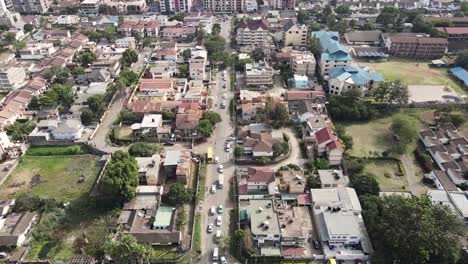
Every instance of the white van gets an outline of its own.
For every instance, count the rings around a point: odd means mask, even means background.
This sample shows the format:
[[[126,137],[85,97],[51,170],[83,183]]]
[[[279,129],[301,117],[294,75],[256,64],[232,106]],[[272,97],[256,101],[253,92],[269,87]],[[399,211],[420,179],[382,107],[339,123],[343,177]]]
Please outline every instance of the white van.
[[[217,155],[214,160],[215,164],[219,163],[219,158]]]
[[[221,237],[221,230],[217,230],[216,233],[216,240],[219,241]]]
[[[213,253],[212,261],[213,259],[213,261],[217,261],[218,259],[218,251],[219,251],[218,247],[215,247]]]

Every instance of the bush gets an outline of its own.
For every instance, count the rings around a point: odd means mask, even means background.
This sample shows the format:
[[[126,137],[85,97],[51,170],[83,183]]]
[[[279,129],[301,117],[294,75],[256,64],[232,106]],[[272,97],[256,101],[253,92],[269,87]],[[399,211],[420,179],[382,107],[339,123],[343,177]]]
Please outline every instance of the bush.
[[[160,152],[162,148],[160,144],[154,143],[149,143],[139,142],[131,145],[129,149],[129,153],[131,156],[138,157],[150,157]]]
[[[293,169],[291,170],[299,171],[300,169],[300,167],[298,165],[294,164],[287,164],[287,167]]]
[[[78,145],[73,145],[71,146],[34,146],[29,148],[26,154],[32,156],[49,156],[68,155],[73,155],[82,154],[86,153],[80,149],[82,148]]]
[[[271,161],[268,157],[259,157],[261,158],[257,159],[257,163],[261,165],[265,165]]]

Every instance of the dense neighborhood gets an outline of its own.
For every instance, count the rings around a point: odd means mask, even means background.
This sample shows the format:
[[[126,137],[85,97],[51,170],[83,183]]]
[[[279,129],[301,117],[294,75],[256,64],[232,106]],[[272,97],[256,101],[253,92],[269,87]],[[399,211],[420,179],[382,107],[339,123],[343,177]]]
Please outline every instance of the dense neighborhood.
[[[296,0],[38,0],[0,0],[0,263],[44,264],[49,263],[91,264],[98,263],[252,263],[391,264],[468,263],[468,2],[461,0],[336,0],[332,1]]]

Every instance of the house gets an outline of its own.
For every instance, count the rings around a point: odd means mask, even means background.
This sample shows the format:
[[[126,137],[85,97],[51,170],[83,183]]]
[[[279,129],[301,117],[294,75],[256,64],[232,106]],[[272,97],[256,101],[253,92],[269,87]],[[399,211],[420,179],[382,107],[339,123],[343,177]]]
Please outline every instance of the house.
[[[267,167],[245,167],[237,169],[238,186],[238,190],[240,199],[249,199],[253,197],[272,195],[276,194],[278,192],[274,172],[271,168]]]
[[[56,52],[56,48],[54,46],[52,42],[40,42],[36,43],[28,43],[25,48],[24,48],[19,51],[19,55],[21,59],[26,60],[41,60],[49,57]]]
[[[119,38],[115,40],[115,44],[117,48],[122,48],[127,49],[132,48],[133,50],[136,46],[136,41],[134,37],[126,37],[122,38]]]
[[[98,15],[100,2],[102,2],[99,0],[85,0],[80,3],[81,14],[87,16],[93,16]]]
[[[319,130],[314,133],[315,141],[315,150],[319,156],[323,156],[327,157],[331,165],[337,165],[341,164],[343,154],[344,150],[338,138],[332,129],[328,127],[326,127]]]
[[[329,77],[329,71],[334,68],[339,67],[349,66],[352,60],[352,59],[347,48],[343,46],[339,43],[339,33],[330,31],[318,31],[316,32],[312,32],[312,36],[319,41],[321,51],[320,60],[318,64],[318,71],[322,77],[327,81]]]
[[[455,213],[460,219],[466,223],[468,223],[468,209],[467,192],[458,191],[458,190],[454,191],[440,190],[431,189],[427,191],[427,195],[434,205],[444,205],[449,207],[453,213]]]
[[[111,75],[107,70],[103,69],[94,69],[92,70],[84,73],[77,76],[76,81],[78,84],[89,84],[95,82],[107,82],[111,79]]]
[[[131,129],[133,130],[133,134],[138,137],[143,135],[151,139],[157,139],[168,138],[170,134],[171,130],[167,125],[163,125],[162,120],[162,115],[158,114],[145,114],[141,122],[142,123],[135,123],[131,125]]]
[[[238,25],[236,35],[237,44],[243,46],[256,46],[261,47],[265,46],[265,42],[267,41],[269,32],[268,27],[268,22],[263,19],[243,19]]]
[[[309,207],[303,206],[294,206],[288,205],[287,201],[283,200],[276,200],[273,205],[275,210],[277,213],[281,229],[281,241],[283,256],[288,257],[287,251],[294,248],[298,253],[293,254],[290,258],[305,258],[305,250],[304,248],[308,246],[308,243],[313,232],[312,216],[311,216]]]
[[[320,181],[321,187],[322,189],[331,188],[343,187],[347,186],[349,182],[349,178],[348,177],[343,175],[343,171],[341,170],[317,170]]]
[[[363,96],[367,94],[370,90],[376,88],[380,82],[382,82],[384,79],[383,75],[379,73],[369,73],[370,69],[367,67],[362,68],[353,66],[346,66],[344,67],[337,67],[330,69],[329,74],[329,93],[333,95],[341,95],[341,94],[352,90],[356,90],[360,91]]]
[[[298,171],[290,169],[285,170],[281,170],[277,171],[275,175],[279,191],[283,194],[293,194],[304,193],[306,185],[306,178],[303,171]]]
[[[39,122],[34,130],[28,135],[28,139],[31,144],[43,144],[44,142],[56,140],[57,141],[74,141],[80,139],[84,130],[81,120],[77,119],[64,119],[60,120],[54,119],[46,119]]]
[[[146,1],[142,0],[131,0],[127,1],[119,0],[109,0],[104,3],[110,7],[113,12],[113,13],[122,14],[139,14],[146,10]]]
[[[245,66],[245,82],[246,86],[254,86],[258,88],[260,86],[269,86],[273,84],[273,70],[271,66],[267,63],[265,62],[261,62],[263,63],[247,63]]]
[[[108,72],[112,75],[110,76],[114,78],[118,76],[121,70],[121,65],[119,60],[118,60],[99,59],[95,61],[92,66],[91,69],[103,69],[108,71]]]
[[[135,158],[138,164],[138,167],[139,185],[157,185],[158,183],[159,171],[161,163],[161,159],[160,155],[156,154],[150,157],[137,157]]]
[[[166,174],[166,178],[174,178],[178,182],[184,184],[188,184],[191,171],[191,154],[189,150],[169,150],[165,152],[164,166],[163,164]]]
[[[190,61],[189,66],[189,74],[191,79],[196,80],[204,80],[205,78],[205,67],[206,67],[205,63],[205,59],[194,59]]]
[[[8,199],[6,200],[0,200],[0,219],[1,219],[9,214],[10,211],[15,204],[15,200],[13,199]]]
[[[354,189],[346,187],[337,187],[339,188],[319,189],[311,189],[310,193],[312,201],[313,215],[314,219],[317,224],[319,237],[324,248],[325,259],[336,258],[334,259],[361,260],[367,260],[373,252],[372,246],[361,213],[362,209],[356,193]]]
[[[239,140],[242,140],[243,142],[244,155],[251,156],[254,158],[265,157],[273,157],[274,153],[273,146],[285,142],[281,130],[272,130],[269,126],[262,124],[250,124],[247,129],[242,130],[239,134]]]
[[[184,137],[191,138],[196,137],[198,136],[197,127],[200,120],[200,115],[197,113],[185,113],[181,114],[177,114],[176,117],[175,123],[176,133],[181,136]]]
[[[468,87],[468,73],[464,68],[460,67],[456,67],[451,69],[450,70],[451,75],[455,77],[464,87]]]
[[[164,61],[155,61],[151,62],[151,66],[150,68],[145,75],[145,78],[156,79],[168,79],[174,77],[179,73],[178,68],[176,63],[172,61],[166,61],[162,60]]]
[[[351,31],[344,34],[344,38],[349,45],[359,45],[376,46],[380,46],[382,42],[382,35],[381,37],[382,32],[380,30],[360,31],[354,30],[356,31]]]
[[[302,102],[307,101],[314,102],[322,100],[325,98],[325,93],[320,85],[315,85],[313,90],[304,90],[306,91],[300,90],[301,91],[296,90],[292,90],[286,91],[285,95],[285,99],[288,103],[288,105],[290,112],[293,112],[297,110]]]
[[[49,0],[31,1],[16,0],[12,0],[8,2],[10,2],[15,11],[21,14],[43,14],[48,11],[51,6],[51,2]]]
[[[278,216],[273,207],[274,200],[270,199],[252,199],[240,204],[239,214],[241,215],[241,221],[245,225],[249,225],[251,233],[256,246],[261,247],[266,244],[270,245],[274,243],[280,243],[281,239],[281,231]]]
[[[291,57],[290,62],[291,68],[294,74],[303,75],[307,76],[312,77],[315,75],[316,63],[316,61],[312,53],[308,51],[298,52],[299,51],[294,51],[290,53]]]
[[[195,37],[196,32],[197,28],[195,27],[165,27],[162,31],[162,35],[164,38],[175,39],[182,39]]]
[[[166,14],[172,14],[180,12],[184,12],[183,13],[191,11],[192,5],[192,0],[184,0],[180,1],[174,0],[165,0],[159,2],[160,4],[159,5],[161,13]]]
[[[443,32],[447,33],[448,37],[448,41],[457,41],[468,40],[468,27],[437,27],[436,29],[441,32]]]
[[[3,92],[8,92],[12,90],[15,90],[22,86],[26,81],[27,77],[28,77],[26,71],[22,66],[18,65],[13,65],[5,64],[7,65],[2,65],[0,68],[0,91]]]
[[[34,212],[28,212],[14,213],[7,215],[5,219],[0,219],[0,247],[10,247],[12,248],[21,246],[25,241],[38,215]]]
[[[300,25],[295,23],[291,20],[290,20],[283,26],[284,36],[284,45],[287,46],[298,46],[305,47],[307,44],[308,33],[308,29],[306,25]]]
[[[138,21],[130,20],[124,21],[117,30],[119,34],[125,37],[129,37],[152,38],[156,38],[159,33],[159,23],[158,21],[142,19]]]

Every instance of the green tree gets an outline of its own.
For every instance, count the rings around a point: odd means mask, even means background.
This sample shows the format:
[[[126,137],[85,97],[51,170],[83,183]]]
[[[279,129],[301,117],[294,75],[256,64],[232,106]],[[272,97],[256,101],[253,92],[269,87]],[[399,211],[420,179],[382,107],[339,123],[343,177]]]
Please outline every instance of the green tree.
[[[54,66],[50,68],[50,75],[51,79],[55,78],[55,82],[60,83],[58,84],[63,84],[67,81],[70,76],[71,71],[66,67]]]
[[[182,12],[180,12],[176,14],[173,16],[168,18],[170,19],[167,20],[172,21],[176,20],[179,21],[183,21],[184,19],[184,13]]]
[[[142,45],[144,47],[150,47],[152,44],[152,39],[147,37],[145,38],[143,38]]]
[[[191,49],[186,49],[182,52],[182,56],[186,62],[190,60],[191,56]]]
[[[74,100],[74,93],[72,88],[68,85],[53,84],[48,90],[47,92],[39,97],[39,101],[41,105],[52,106],[59,104],[66,108],[70,107]]]
[[[308,189],[316,188],[320,188],[321,186],[320,180],[318,176],[310,174],[306,176],[306,185]]]
[[[236,146],[234,149],[234,154],[235,158],[237,158],[238,159],[244,152],[243,148],[240,146]]]
[[[176,118],[176,117],[175,113],[174,113],[170,111],[165,110],[159,113],[162,115],[163,120],[175,120]]]
[[[356,175],[363,172],[365,164],[364,160],[363,159],[355,158],[348,158],[344,160],[344,164],[345,170],[347,173],[347,174],[351,176]]]
[[[34,30],[34,26],[30,24],[25,24],[23,27],[24,31],[26,32],[30,32]]]
[[[221,25],[217,23],[215,23],[212,28],[212,32],[210,32],[214,35],[219,35],[219,34],[221,30]]]
[[[380,189],[378,182],[376,181],[374,177],[367,175],[361,175],[357,176],[354,176],[350,177],[351,186],[353,187],[358,195],[358,196],[365,195],[379,195]]]
[[[183,228],[187,223],[187,214],[183,206],[181,206],[178,212],[176,226],[177,230],[182,230]]]
[[[198,125],[197,127],[197,131],[203,135],[204,137],[208,137],[212,135],[213,129],[212,125],[210,121],[206,119],[201,119],[203,120],[200,120]]]
[[[5,40],[10,43],[13,43],[16,39],[16,34],[12,32],[6,32],[4,35]]]
[[[121,60],[122,65],[126,66],[127,67],[131,66],[134,63],[138,61],[138,52],[134,49],[128,48],[130,49],[127,49],[123,52]]]
[[[126,109],[123,109],[119,114],[119,120],[123,122],[126,122],[133,123],[137,122],[137,118],[135,114],[135,113],[132,112]]]
[[[139,77],[136,73],[128,69],[121,72],[118,78],[118,80],[126,86],[128,87],[138,83]]]
[[[209,120],[212,125],[214,125],[222,121],[221,115],[219,113],[212,111],[205,111],[203,114],[203,118],[201,119],[205,119]]]
[[[27,137],[34,129],[36,127],[35,123],[31,122],[29,120],[25,122],[21,122],[17,121],[14,123],[10,125],[5,128],[7,135],[11,136],[13,140],[18,141],[24,141]]]
[[[393,151],[398,154],[404,154],[410,144],[415,141],[417,134],[417,120],[410,116],[399,114],[394,117],[392,122],[391,129],[393,133],[397,136],[398,140],[397,144],[393,144]]]
[[[289,115],[288,111],[284,105],[280,103],[267,102],[264,110],[271,125],[274,129],[278,129],[287,125],[288,125],[289,121]]]
[[[87,103],[90,109],[94,114],[95,112],[96,117],[101,117],[101,115],[105,112],[106,108],[106,104],[105,102],[104,95],[99,94],[91,96],[87,99]]]
[[[189,65],[187,64],[181,64],[181,66],[180,64],[178,68],[179,74],[179,76],[183,77],[181,78],[185,78],[189,77]]]
[[[316,169],[321,170],[328,169],[330,168],[330,164],[328,160],[326,159],[318,158],[314,160],[314,165]]]
[[[320,44],[318,39],[314,37],[312,37],[310,41],[310,43],[308,49],[314,56],[318,57],[320,54],[321,49],[320,48]]]
[[[297,13],[297,21],[301,24],[305,24],[307,20],[311,19],[310,18],[309,14],[307,10],[300,9]]]
[[[456,60],[456,64],[464,68],[468,68],[468,49],[465,49],[457,55]]]
[[[161,152],[162,147],[160,144],[154,143],[138,142],[133,144],[132,144],[129,149],[129,153],[131,156],[138,157],[150,157]]]
[[[414,196],[407,198],[397,195],[393,195],[388,197],[368,196],[361,197],[361,202],[363,209],[363,216],[375,250],[374,255],[375,259],[387,259],[395,262],[412,264],[439,263],[456,263],[460,256],[461,239],[467,236],[461,222],[446,205],[434,205],[428,197],[424,195],[422,197]]]
[[[37,196],[31,193],[22,192],[17,196],[15,198],[15,204],[13,208],[13,212],[17,212],[36,211],[42,209],[46,202]]]
[[[106,171],[103,178],[103,185],[107,193],[111,194],[116,198],[123,202],[131,200],[135,196],[136,192],[136,188],[138,184],[138,165],[134,157],[131,156],[127,153],[120,151],[116,151],[112,156],[111,160],[106,167]]]
[[[96,54],[91,51],[84,51],[80,53],[77,58],[78,62],[80,63],[82,67],[89,67],[96,59]]]
[[[26,47],[26,43],[23,39],[22,41],[16,41],[13,45],[13,49],[14,47],[15,52],[18,52]]]
[[[258,48],[257,48],[253,50],[251,56],[253,60],[258,62],[259,61],[263,61],[265,58],[265,54],[263,50],[264,49]]]
[[[459,127],[464,124],[466,120],[465,119],[464,115],[460,113],[451,113],[449,114],[451,122],[454,126],[458,128]]]
[[[82,124],[86,126],[91,125],[96,119],[96,115],[90,109],[86,109],[81,113],[80,117]]]
[[[149,245],[139,244],[133,235],[125,234],[120,239],[116,240],[110,239],[106,241],[104,247],[105,253],[111,257],[111,259],[117,263],[128,263],[141,261],[148,260],[153,253],[153,249]]]
[[[75,76],[82,74],[85,72],[84,68],[81,66],[76,66],[71,69],[71,74]]]
[[[40,109],[40,105],[39,98],[38,96],[33,96],[30,101],[27,108],[30,110],[38,110]]]
[[[341,6],[338,6],[335,10],[336,13],[342,16],[347,16],[351,14],[351,10],[350,10],[349,6],[343,5],[339,5]]]
[[[209,60],[215,62],[219,62],[223,61],[223,57],[225,54],[225,45],[226,41],[225,40],[222,36],[218,35],[213,35],[209,34],[206,39],[205,42],[205,47],[207,51]]]
[[[407,85],[403,84],[400,80],[390,81],[387,80],[380,83],[376,89],[374,89],[373,95],[378,102],[382,104],[407,104],[409,100],[409,91]]]
[[[319,23],[315,22],[313,22],[313,23],[309,25],[309,28],[311,32],[315,31],[319,31],[321,29],[321,25]]]
[[[189,188],[187,190],[182,184],[178,183],[174,183],[169,186],[169,190],[167,194],[163,197],[166,202],[170,204],[175,206],[179,206],[190,202],[193,200],[194,196],[193,190]]]

